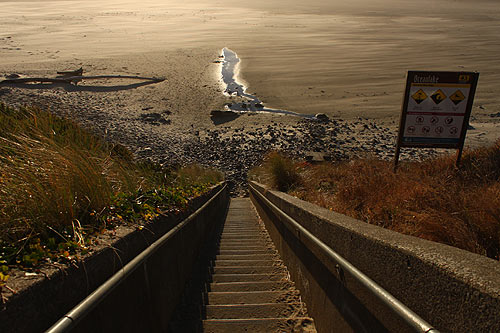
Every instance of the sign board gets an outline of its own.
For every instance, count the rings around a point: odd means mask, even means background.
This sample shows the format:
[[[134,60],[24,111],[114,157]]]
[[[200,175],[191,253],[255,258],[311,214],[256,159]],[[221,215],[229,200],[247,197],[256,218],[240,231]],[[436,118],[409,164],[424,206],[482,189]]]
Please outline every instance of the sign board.
[[[452,148],[459,149],[459,155],[462,151],[479,74],[470,72],[446,72],[408,71],[406,86],[402,108],[395,163],[399,157],[400,147]]]

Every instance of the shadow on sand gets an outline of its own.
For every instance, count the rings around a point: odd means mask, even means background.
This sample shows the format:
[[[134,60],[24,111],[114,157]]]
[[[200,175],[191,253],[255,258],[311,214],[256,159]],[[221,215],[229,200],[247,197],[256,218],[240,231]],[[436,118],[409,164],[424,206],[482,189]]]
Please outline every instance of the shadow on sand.
[[[82,91],[99,92],[111,92],[127,90],[133,89],[152,84],[159,83],[156,81],[146,81],[124,85],[101,86],[95,85],[72,85],[74,84],[60,82],[56,83],[30,84],[32,83],[4,83],[0,84],[0,86],[7,86],[20,88],[24,89],[28,89],[47,90],[57,88],[61,88],[69,92],[78,92]]]
[[[212,114],[211,119],[215,126],[219,125],[232,121],[238,118],[240,115],[235,113],[231,113],[233,114],[230,114],[222,116],[213,116]]]

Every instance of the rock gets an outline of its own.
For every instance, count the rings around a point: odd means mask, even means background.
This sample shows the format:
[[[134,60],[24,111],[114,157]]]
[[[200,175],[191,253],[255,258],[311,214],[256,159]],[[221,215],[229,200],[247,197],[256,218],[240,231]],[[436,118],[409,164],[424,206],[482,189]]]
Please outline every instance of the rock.
[[[233,111],[228,111],[216,110],[212,110],[210,113],[211,116],[214,117],[233,117],[238,115],[239,114]]]
[[[326,114],[322,113],[317,113],[313,116],[320,121],[326,121],[330,120]]]
[[[305,153],[305,159],[310,162],[316,162],[316,163],[325,161],[325,153],[318,151],[310,151]]]
[[[146,113],[148,114],[143,114],[140,116],[140,120],[154,125],[166,124],[170,124],[170,120],[165,118],[162,114],[156,113]]]
[[[15,73],[14,73],[4,76],[8,79],[15,79],[20,78],[20,75]]]

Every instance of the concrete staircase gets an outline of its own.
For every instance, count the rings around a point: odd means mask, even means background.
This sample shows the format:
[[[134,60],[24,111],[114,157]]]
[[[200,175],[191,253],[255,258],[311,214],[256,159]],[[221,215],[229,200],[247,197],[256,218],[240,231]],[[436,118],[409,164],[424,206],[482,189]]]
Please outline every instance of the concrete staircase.
[[[312,318],[308,318],[305,306],[301,301],[299,292],[294,288],[294,284],[289,279],[289,275],[270,239],[263,225],[259,220],[251,202],[248,198],[232,198],[228,214],[220,240],[219,249],[216,259],[205,308],[206,318],[203,322],[203,332],[316,332]]]

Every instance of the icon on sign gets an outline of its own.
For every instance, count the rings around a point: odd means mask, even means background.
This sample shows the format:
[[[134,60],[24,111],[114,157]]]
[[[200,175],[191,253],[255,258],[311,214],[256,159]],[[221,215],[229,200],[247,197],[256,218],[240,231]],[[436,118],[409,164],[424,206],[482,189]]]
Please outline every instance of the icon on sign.
[[[435,128],[435,132],[438,134],[439,134],[443,133],[444,129],[442,126],[439,126]]]
[[[470,75],[459,75],[459,81],[462,82],[466,82],[470,81]]]
[[[436,116],[433,116],[430,121],[432,125],[433,124],[437,124],[439,120],[440,119]]]
[[[423,116],[419,116],[417,117],[416,118],[416,123],[421,124],[424,122],[424,118]]]
[[[446,95],[439,89],[431,95],[431,99],[436,103],[434,104],[439,104],[444,100],[446,99]]]
[[[423,90],[421,89],[420,88],[417,92],[412,95],[412,97],[415,101],[418,105],[419,104],[424,101],[427,97],[427,96]]]
[[[452,102],[456,105],[457,105],[465,99],[465,97],[463,93],[459,90],[458,90],[455,92],[449,97]]]
[[[445,119],[445,124],[449,125],[453,123],[453,119],[452,117],[448,117],[446,118]]]
[[[456,127],[451,127],[449,131],[450,133],[450,134],[454,135],[455,134],[459,131],[458,130]]]
[[[422,133],[426,134],[430,132],[430,127],[426,126],[425,125],[422,129]]]
[[[414,126],[410,126],[407,128],[407,132],[410,134],[416,133],[415,132],[415,128]]]

